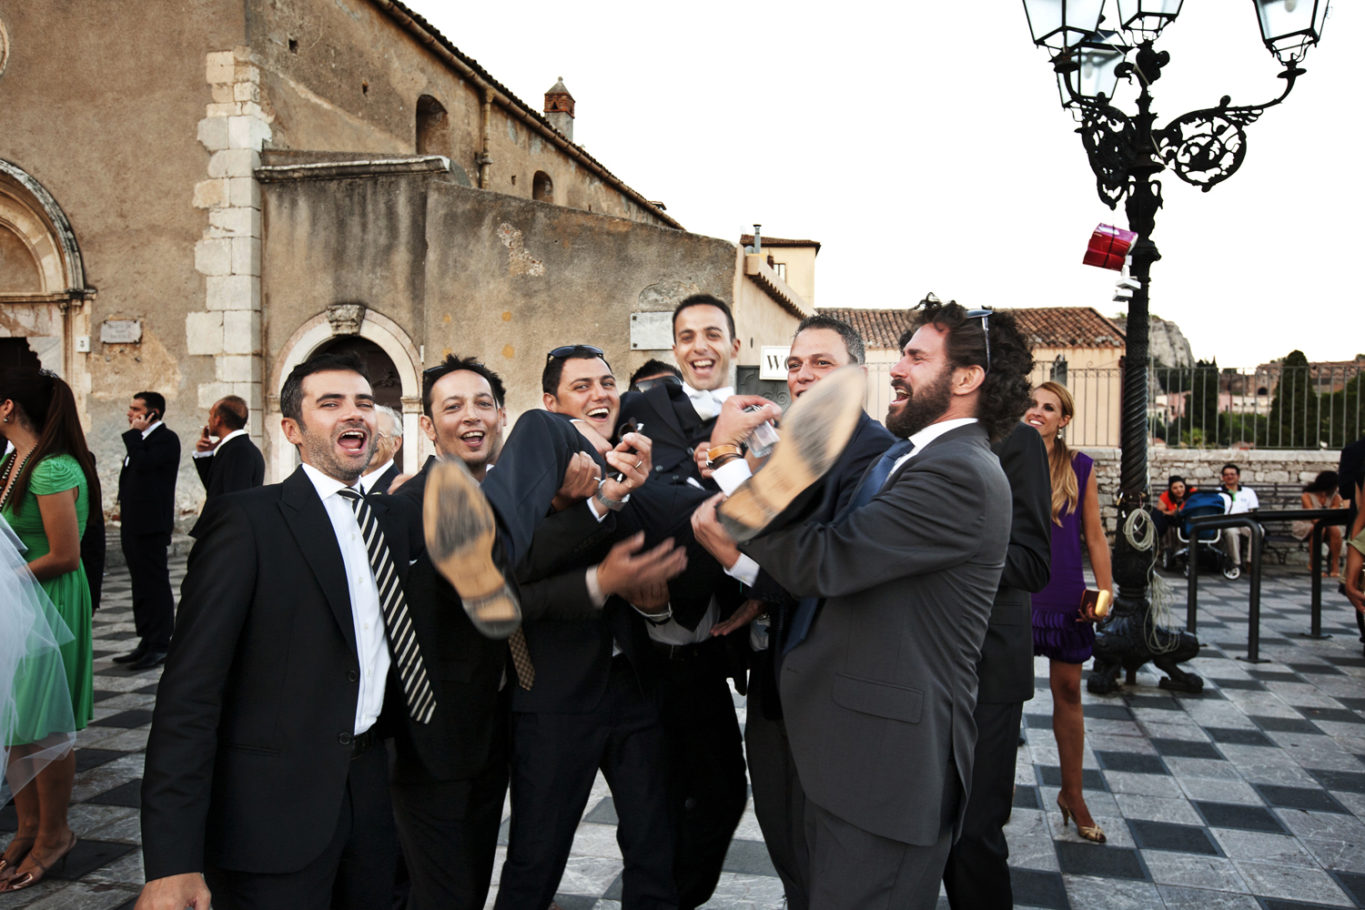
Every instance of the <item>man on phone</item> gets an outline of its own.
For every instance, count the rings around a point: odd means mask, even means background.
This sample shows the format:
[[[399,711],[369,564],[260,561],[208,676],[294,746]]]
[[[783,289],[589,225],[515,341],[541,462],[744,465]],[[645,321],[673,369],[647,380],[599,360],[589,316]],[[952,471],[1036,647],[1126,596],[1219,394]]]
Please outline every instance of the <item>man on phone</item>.
[[[114,658],[115,662],[128,664],[133,671],[152,669],[165,661],[174,624],[174,600],[170,585],[167,555],[173,526],[175,490],[180,454],[180,438],[163,423],[166,404],[162,394],[148,390],[133,396],[126,415],[130,429],[121,435],[127,452],[119,475],[118,498],[121,515],[121,544],[131,579],[135,627],[140,640],[133,652]]]
[[[265,466],[262,454],[247,434],[246,428],[249,412],[247,402],[238,396],[232,395],[220,399],[210,408],[207,422],[203,427],[192,454],[195,468],[206,490],[206,502],[220,495],[261,486],[264,481]]]

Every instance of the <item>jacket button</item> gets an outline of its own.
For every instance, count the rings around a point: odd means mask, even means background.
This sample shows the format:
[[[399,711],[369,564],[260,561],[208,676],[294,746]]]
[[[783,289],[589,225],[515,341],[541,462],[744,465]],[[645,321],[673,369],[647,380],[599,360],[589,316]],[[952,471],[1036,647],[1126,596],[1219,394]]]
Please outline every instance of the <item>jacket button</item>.
[[[347,674],[347,680],[352,683],[357,682],[359,678],[359,673],[355,670],[349,670]]]
[[[337,735],[337,742],[342,745],[349,745],[352,743],[353,737],[351,733],[346,732],[342,732]]]

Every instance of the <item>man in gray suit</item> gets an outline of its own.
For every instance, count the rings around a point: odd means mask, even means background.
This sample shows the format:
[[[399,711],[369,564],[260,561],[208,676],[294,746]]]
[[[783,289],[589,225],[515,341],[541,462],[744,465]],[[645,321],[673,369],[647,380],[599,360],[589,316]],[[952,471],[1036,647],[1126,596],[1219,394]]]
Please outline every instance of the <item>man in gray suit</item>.
[[[1031,356],[1009,315],[930,300],[921,303],[919,328],[902,339],[902,358],[891,371],[894,394],[885,425],[900,441],[869,469],[848,507],[831,523],[805,522],[802,505],[778,502],[786,510],[741,548],[802,601],[778,678],[793,756],[807,799],[805,826],[810,854],[810,906],[824,908],[934,908],[950,843],[959,829],[971,777],[978,659],[1004,561],[1010,532],[1010,486],[989,444],[1009,431],[1026,407]],[[737,536],[745,536],[740,487],[720,512]],[[794,477],[802,473],[799,454],[787,457]],[[782,468],[778,452],[762,473]],[[704,507],[700,524],[719,520]]]

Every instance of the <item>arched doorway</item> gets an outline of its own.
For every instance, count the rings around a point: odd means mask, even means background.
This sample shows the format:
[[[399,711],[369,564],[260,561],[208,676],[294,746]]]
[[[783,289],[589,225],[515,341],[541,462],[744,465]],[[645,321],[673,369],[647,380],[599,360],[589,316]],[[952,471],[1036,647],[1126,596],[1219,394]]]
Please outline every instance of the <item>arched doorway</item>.
[[[6,362],[31,363],[33,357],[43,367],[59,374],[72,386],[82,410],[90,384],[85,357],[77,357],[76,338],[89,336],[88,301],[95,291],[86,287],[82,259],[71,225],[50,192],[14,163],[0,159],[0,343],[0,355]]]
[[[406,331],[391,319],[361,303],[335,304],[302,324],[291,334],[268,366],[265,401],[267,479],[272,482],[282,480],[297,467],[297,452],[284,438],[280,425],[279,388],[292,369],[318,352],[346,352],[358,356],[370,374],[378,403],[397,409],[403,416],[404,445],[400,452],[404,472],[415,472],[432,450],[418,424],[421,411],[421,353]]]
[[[356,335],[338,336],[319,346],[309,357],[321,354],[349,354],[360,360],[370,378],[372,389],[377,403],[402,412],[402,384],[395,364],[383,348],[369,339]]]

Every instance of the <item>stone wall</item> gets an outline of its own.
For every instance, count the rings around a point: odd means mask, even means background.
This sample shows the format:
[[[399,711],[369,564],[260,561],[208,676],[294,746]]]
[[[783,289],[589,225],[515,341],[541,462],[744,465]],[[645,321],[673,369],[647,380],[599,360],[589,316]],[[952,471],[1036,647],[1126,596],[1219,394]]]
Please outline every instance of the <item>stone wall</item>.
[[[1336,470],[1338,463],[1338,452],[1322,450],[1276,450],[1192,449],[1155,447],[1148,450],[1150,486],[1154,497],[1163,492],[1170,474],[1180,475],[1196,487],[1218,488],[1220,467],[1230,462],[1240,466],[1243,485],[1252,489],[1275,483],[1305,484],[1323,470]],[[1081,450],[1095,459],[1102,516],[1107,531],[1112,539],[1117,519],[1116,502],[1119,488],[1120,452],[1118,448],[1083,448]]]

